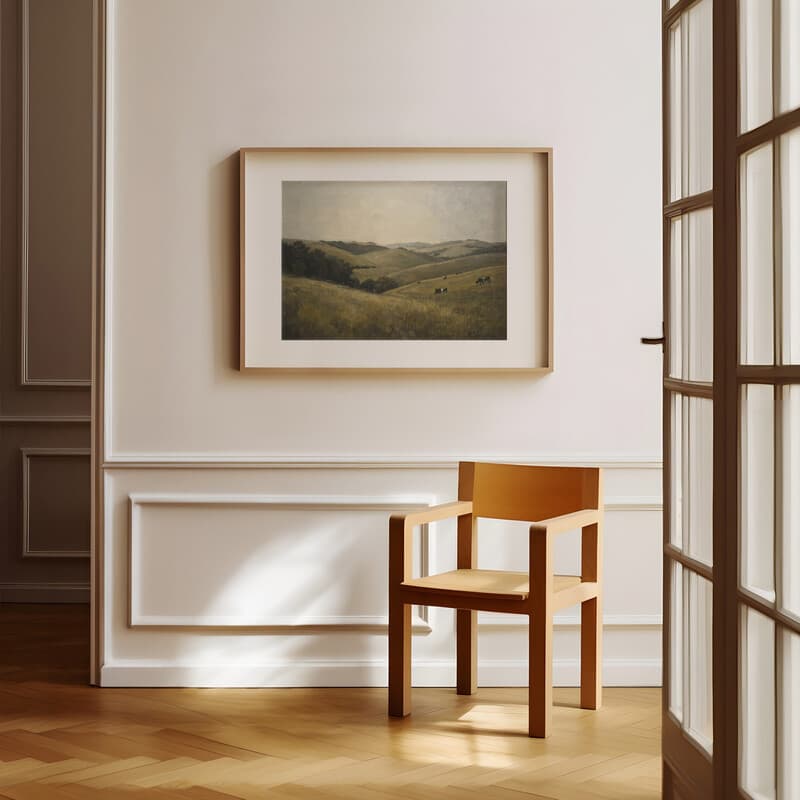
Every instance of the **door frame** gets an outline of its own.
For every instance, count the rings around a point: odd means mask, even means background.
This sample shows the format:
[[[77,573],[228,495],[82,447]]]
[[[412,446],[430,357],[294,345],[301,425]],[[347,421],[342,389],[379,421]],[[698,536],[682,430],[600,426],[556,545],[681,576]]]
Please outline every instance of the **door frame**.
[[[89,664],[90,684],[100,686],[104,656],[103,613],[105,583],[103,532],[104,528],[103,469],[105,446],[105,357],[104,349],[105,333],[106,290],[105,271],[107,242],[106,227],[107,84],[108,0],[93,0],[93,109],[92,242],[92,296],[91,453],[90,609],[90,643]]]
[[[735,141],[738,128],[738,0],[713,0],[712,38],[713,42],[713,184],[714,198],[713,263],[714,409],[713,448],[713,553],[716,575],[712,620],[713,682],[716,693],[713,707],[715,752],[713,765],[714,797],[720,799],[738,797],[739,723],[739,632],[736,596],[738,576],[738,557],[740,449],[739,408],[736,375],[738,355],[739,264],[738,185]]]

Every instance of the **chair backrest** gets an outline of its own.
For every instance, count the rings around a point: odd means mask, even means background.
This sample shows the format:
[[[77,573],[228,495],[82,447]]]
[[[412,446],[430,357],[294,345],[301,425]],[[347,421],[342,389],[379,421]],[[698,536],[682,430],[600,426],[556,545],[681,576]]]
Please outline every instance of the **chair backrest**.
[[[594,467],[560,467],[461,462],[459,466],[458,499],[473,501],[473,516],[480,517],[533,522],[585,509],[599,509],[601,501],[601,469]]]

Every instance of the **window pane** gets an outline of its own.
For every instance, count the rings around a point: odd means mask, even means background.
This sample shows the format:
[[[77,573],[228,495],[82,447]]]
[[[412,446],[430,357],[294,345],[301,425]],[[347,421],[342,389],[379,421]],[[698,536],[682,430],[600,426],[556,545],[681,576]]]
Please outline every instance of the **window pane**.
[[[670,167],[670,196],[673,200],[682,197],[711,189],[712,169],[712,35],[711,30],[712,0],[702,0],[684,13],[670,32],[669,41]]]
[[[696,381],[711,381],[713,377],[713,211],[708,208],[688,214],[688,317],[686,325],[688,342],[689,380]]]
[[[688,401],[689,430],[687,439],[688,451],[688,484],[685,490],[688,500],[687,550],[689,555],[707,564],[712,565],[712,512],[713,468],[713,406],[711,400],[691,397]]]
[[[800,797],[800,724],[800,636],[783,628],[782,635],[780,680],[781,693],[778,705],[780,717],[779,722],[779,797],[783,800]]]
[[[740,55],[740,128],[743,133],[772,119],[772,2],[768,0],[740,0],[739,4],[740,14],[739,41]]]
[[[687,22],[687,80],[686,84],[688,117],[686,122],[688,153],[688,189],[690,195],[709,190],[712,185],[712,89],[713,85],[712,68],[712,0],[702,0],[686,12]]]
[[[782,489],[783,506],[782,557],[782,593],[781,604],[786,611],[800,618],[800,421],[800,385],[788,385],[783,388],[782,413],[783,462]]]
[[[683,107],[683,40],[684,36],[683,19],[679,20],[669,33],[669,87],[668,91],[669,109],[669,139],[670,199],[674,200],[684,196],[683,166],[684,162],[683,153],[683,129],[685,113]]]
[[[683,568],[681,564],[673,561],[671,565],[670,596],[670,655],[669,706],[670,710],[679,721],[683,721],[683,651],[684,629],[683,611],[684,607],[683,596]]]
[[[671,395],[671,475],[670,542],[693,557],[712,566],[712,503],[713,481],[713,405],[710,399],[682,396],[676,393]]]
[[[775,798],[775,638],[774,623],[764,615],[745,607],[742,614],[741,705],[741,742],[740,781],[742,787],[758,800]]]
[[[712,660],[712,587],[711,582],[688,570],[688,626],[688,717],[686,728],[693,738],[711,753],[713,738],[713,721],[712,717],[713,699]]]
[[[675,377],[693,381],[712,381],[713,375],[713,209],[707,208],[683,215],[672,221],[670,241],[670,303],[670,374]]]
[[[741,161],[740,189],[741,211],[741,358],[745,364],[772,364],[774,359],[773,267],[773,148],[771,143],[744,154]]]
[[[785,363],[800,363],[800,225],[798,221],[800,217],[800,129],[794,129],[779,139],[780,167],[780,206],[783,313],[783,359]],[[800,8],[800,0],[796,1]]]
[[[671,221],[670,234],[670,311],[669,342],[670,376],[684,379],[683,362],[684,337],[683,333],[684,321],[684,306],[683,299],[684,291],[683,268],[685,260],[683,246],[683,233],[685,216],[680,216]]]
[[[774,395],[772,386],[752,384],[744,387],[742,399],[742,421],[741,452],[742,456],[741,571],[742,585],[770,601],[775,600],[774,583]]]
[[[684,425],[684,407],[687,399],[678,394],[672,393],[671,398],[671,450],[670,454],[671,468],[670,542],[678,548],[683,548],[683,520],[684,514],[683,493],[684,475],[685,471],[683,462],[684,452],[684,439],[687,432]]]
[[[780,75],[779,112],[784,113],[800,106],[800,0],[780,0],[780,60],[779,71]]]

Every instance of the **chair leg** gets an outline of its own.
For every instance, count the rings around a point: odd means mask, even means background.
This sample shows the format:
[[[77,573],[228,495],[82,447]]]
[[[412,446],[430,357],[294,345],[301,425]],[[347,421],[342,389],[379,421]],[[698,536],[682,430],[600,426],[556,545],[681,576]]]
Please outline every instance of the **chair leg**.
[[[540,611],[529,614],[529,737],[545,738],[548,734],[552,710],[552,615]]]
[[[586,709],[598,709],[602,705],[602,609],[600,599],[596,597],[585,601],[581,605],[581,676],[580,707]]]
[[[457,695],[470,695],[476,692],[477,686],[477,612],[468,610],[456,610],[456,629]]]
[[[388,665],[388,712],[390,716],[401,717],[409,715],[411,711],[411,606],[400,602],[389,602],[389,625],[388,638],[389,642]]]

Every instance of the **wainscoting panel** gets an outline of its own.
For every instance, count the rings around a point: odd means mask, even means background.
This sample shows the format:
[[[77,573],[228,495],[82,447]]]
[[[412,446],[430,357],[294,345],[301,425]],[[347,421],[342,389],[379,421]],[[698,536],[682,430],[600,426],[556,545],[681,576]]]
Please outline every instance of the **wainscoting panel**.
[[[431,504],[431,496],[346,497],[179,494],[147,494],[130,496],[129,605],[130,626],[299,628],[303,627],[354,628],[385,627],[387,623],[386,570],[375,566],[387,563],[387,537],[375,534],[384,530],[388,513],[415,510]],[[430,630],[419,614],[415,620],[417,630]],[[329,564],[347,564],[347,570],[331,570]],[[418,548],[427,546],[427,531],[423,532]],[[427,564],[427,554],[423,553],[420,560]]]
[[[40,422],[0,420],[0,479],[4,488],[0,495],[0,516],[4,523],[0,528],[0,602],[87,602],[89,598],[89,564],[88,551],[90,499],[88,440],[90,427],[84,423]]]
[[[305,686],[385,685],[386,679],[386,593],[388,516],[395,510],[448,501],[456,496],[456,465],[392,462],[343,464],[319,459],[303,468],[280,461],[218,466],[151,462],[106,465],[106,657],[102,672],[102,685]],[[608,467],[606,531],[606,575],[607,587],[604,678],[608,685],[657,685],[660,681],[660,469],[620,464]],[[484,685],[523,685],[527,679],[527,631],[523,620],[513,615],[479,615],[479,681]],[[444,608],[414,609],[414,682],[419,685],[452,685],[455,679],[453,612]],[[525,569],[525,527],[482,520],[479,524],[480,565]],[[415,572],[440,571],[455,567],[455,526],[448,520],[416,535]],[[579,654],[576,610],[566,610],[557,620],[555,647],[555,683],[569,686],[578,680]],[[558,568],[576,567],[577,534],[567,534],[559,545]]]
[[[92,215],[92,0],[72,0],[68,3],[54,3],[47,0],[21,0],[21,110],[22,114],[21,181],[21,298],[20,361],[22,386],[51,387],[90,386]]]
[[[23,505],[22,528],[23,539],[22,550],[24,557],[55,558],[88,558],[90,554],[90,450],[86,448],[51,448],[22,449],[22,501]]]

